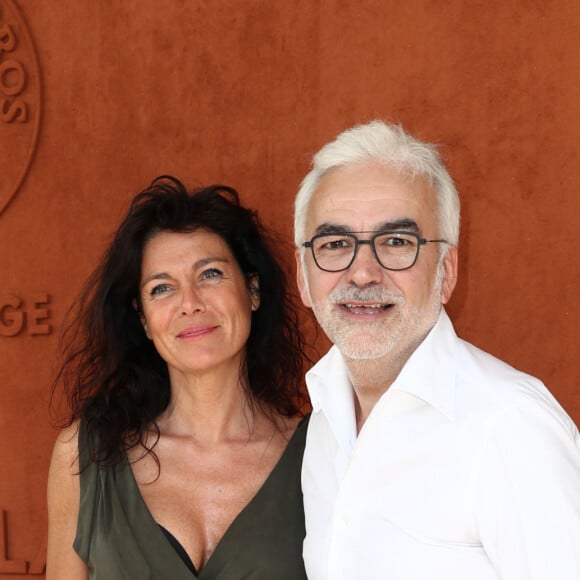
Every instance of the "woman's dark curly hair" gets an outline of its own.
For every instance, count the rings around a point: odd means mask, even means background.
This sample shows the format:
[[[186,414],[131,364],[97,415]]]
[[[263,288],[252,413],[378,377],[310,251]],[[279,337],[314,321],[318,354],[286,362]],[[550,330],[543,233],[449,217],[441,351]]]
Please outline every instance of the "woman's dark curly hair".
[[[92,461],[103,464],[117,463],[121,458],[124,446],[145,445],[145,430],[153,427],[159,436],[156,420],[166,408],[171,397],[167,365],[145,334],[139,315],[141,266],[145,243],[158,232],[192,232],[202,228],[216,233],[227,243],[248,282],[257,274],[259,282],[260,306],[252,315],[250,334],[246,346],[245,375],[242,379],[254,404],[265,412],[289,417],[298,413],[304,401],[302,386],[304,355],[304,340],[298,326],[298,312],[288,290],[286,276],[272,249],[274,240],[261,223],[256,213],[240,205],[238,193],[230,187],[216,185],[189,192],[179,180],[170,176],[160,176],[133,199],[131,206],[97,268],[89,278],[77,302],[71,309],[62,339],[63,359],[52,388],[53,396],[58,382],[63,381],[70,408],[66,426],[80,419],[84,424],[89,440],[98,440],[98,450],[91,451]]]

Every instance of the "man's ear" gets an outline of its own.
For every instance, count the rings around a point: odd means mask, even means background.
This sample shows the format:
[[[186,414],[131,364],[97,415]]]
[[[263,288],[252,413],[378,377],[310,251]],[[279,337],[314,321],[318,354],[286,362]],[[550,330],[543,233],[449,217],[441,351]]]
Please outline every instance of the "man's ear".
[[[260,292],[259,287],[259,276],[257,274],[250,276],[248,287],[250,293],[251,305],[251,310],[255,311],[259,309],[261,302]]]
[[[455,245],[448,249],[446,254],[443,259],[442,266],[444,271],[441,292],[441,302],[443,305],[448,303],[450,299],[457,282],[458,266],[458,249]]]
[[[304,270],[302,257],[302,253],[301,249],[295,249],[296,271],[296,279],[301,299],[304,305],[311,308],[312,306],[307,286],[305,279],[306,274]]]

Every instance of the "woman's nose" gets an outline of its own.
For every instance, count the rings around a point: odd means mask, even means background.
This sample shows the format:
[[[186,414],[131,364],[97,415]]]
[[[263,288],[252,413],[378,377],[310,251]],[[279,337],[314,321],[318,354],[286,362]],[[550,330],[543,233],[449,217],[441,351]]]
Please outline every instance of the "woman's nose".
[[[181,309],[183,315],[189,315],[197,312],[201,312],[205,311],[205,304],[201,293],[193,286],[185,286],[182,291]]]

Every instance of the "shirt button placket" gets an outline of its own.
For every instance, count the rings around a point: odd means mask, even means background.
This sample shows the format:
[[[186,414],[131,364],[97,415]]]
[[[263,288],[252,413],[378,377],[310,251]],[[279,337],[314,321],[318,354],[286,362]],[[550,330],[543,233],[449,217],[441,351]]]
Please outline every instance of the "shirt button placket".
[[[336,498],[331,526],[330,535],[328,563],[328,579],[337,580],[347,580],[347,573],[345,570],[345,557],[347,557],[349,546],[349,531],[352,521],[352,493],[353,485],[352,470],[355,459],[354,451],[349,461],[344,475],[340,483]]]

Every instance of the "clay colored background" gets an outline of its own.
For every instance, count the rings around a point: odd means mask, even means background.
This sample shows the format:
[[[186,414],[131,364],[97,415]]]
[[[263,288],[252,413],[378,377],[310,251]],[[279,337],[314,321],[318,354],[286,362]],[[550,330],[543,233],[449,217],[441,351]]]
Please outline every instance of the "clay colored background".
[[[448,309],[462,337],[545,381],[578,424],[580,420],[580,388],[577,369],[580,317],[580,269],[578,261],[580,102],[580,53],[577,48],[580,8],[578,0],[405,0],[296,0],[292,2],[269,0],[0,0],[0,111],[0,273],[0,511],[0,578],[40,577],[45,537],[45,481],[54,435],[48,412],[48,394],[64,312],[102,251],[132,196],[158,174],[173,173],[190,186],[221,182],[238,188],[245,203],[259,209],[264,221],[291,239],[292,198],[309,165],[309,156],[345,127],[377,117],[398,122],[421,138],[439,143],[463,198],[459,285]],[[9,107],[19,98],[29,106],[27,119],[9,119]],[[9,18],[16,7],[37,53],[27,45],[24,30]],[[8,51],[6,23],[17,33],[19,44]],[[19,87],[19,75],[25,74],[26,86]],[[13,59],[23,66],[3,65]],[[19,171],[25,176],[16,190]]]

